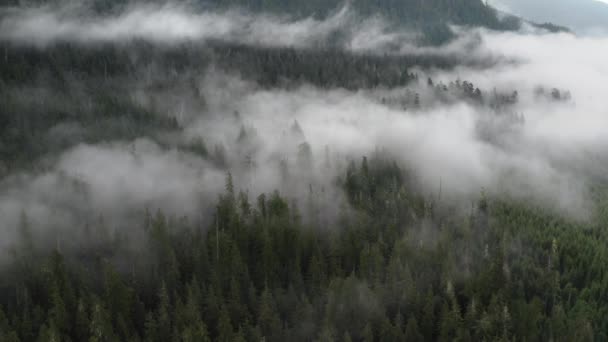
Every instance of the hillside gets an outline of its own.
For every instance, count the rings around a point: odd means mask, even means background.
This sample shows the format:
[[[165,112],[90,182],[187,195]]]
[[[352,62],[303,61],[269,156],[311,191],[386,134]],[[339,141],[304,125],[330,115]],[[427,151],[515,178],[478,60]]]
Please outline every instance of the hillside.
[[[363,16],[378,15],[388,19],[392,22],[403,26],[422,30],[427,42],[434,43],[444,42],[453,36],[446,25],[451,24],[466,26],[485,27],[500,30],[510,30],[519,28],[519,20],[514,17],[499,19],[495,10],[480,0],[381,0],[377,1],[357,0],[350,1],[336,0],[316,0],[310,1],[288,0],[284,1],[278,0],[206,0],[211,6],[230,7],[238,7],[256,11],[264,11],[301,16],[313,16],[323,17],[338,10],[343,6],[347,4]]]
[[[214,0],[207,0],[210,4],[222,6],[237,6],[258,11],[268,11],[284,13],[292,13],[306,16],[311,15],[325,15],[347,4],[359,11],[364,15],[379,14],[406,23],[416,23],[444,21],[462,25],[475,25],[493,27],[503,27],[491,7],[486,6],[481,0],[460,0],[456,1],[436,0],[383,0],[375,1],[355,0],[348,2],[342,0],[308,1],[288,0],[284,1],[274,0],[233,0],[224,1]]]
[[[454,37],[448,25],[453,25],[477,27],[485,27],[497,30],[514,30],[520,28],[520,20],[513,16],[497,15],[495,9],[480,0],[381,0],[376,1],[358,0],[314,0],[308,1],[290,0],[204,0],[190,1],[178,0],[171,4],[188,4],[202,10],[213,10],[238,9],[253,13],[274,14],[298,19],[309,17],[324,19],[338,12],[346,6],[362,18],[375,17],[381,17],[394,25],[398,25],[422,33],[420,43],[433,44],[443,43]],[[135,3],[148,5],[153,4],[162,4],[164,1],[90,0],[82,3],[57,0],[0,0],[0,5],[7,6],[56,6],[69,3],[72,10],[85,3],[85,9],[83,13],[88,14],[91,9],[100,14],[107,15],[115,14],[127,9]]]
[[[6,1],[0,11],[0,342],[239,342],[608,341],[608,143],[605,98],[608,52],[602,39],[514,30],[520,20],[501,16],[478,0],[352,0],[346,9],[338,0],[242,0],[163,2],[106,0]],[[452,34],[448,24],[496,29],[453,30],[458,37],[441,46],[415,44],[447,42]]]

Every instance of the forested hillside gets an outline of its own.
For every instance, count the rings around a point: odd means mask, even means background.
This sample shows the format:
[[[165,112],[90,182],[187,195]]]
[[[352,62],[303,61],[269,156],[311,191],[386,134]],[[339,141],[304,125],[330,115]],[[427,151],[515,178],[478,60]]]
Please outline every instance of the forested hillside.
[[[333,12],[340,10],[344,6],[349,6],[361,12],[362,15],[382,15],[406,24],[416,24],[446,22],[462,25],[481,25],[493,28],[502,28],[501,24],[492,8],[480,0],[459,0],[455,1],[447,0],[381,0],[372,2],[361,0],[357,0],[346,2],[342,0],[329,0],[325,1],[315,0],[308,1],[288,0],[283,1],[275,0],[196,0],[194,4],[204,7],[241,8],[255,11],[286,14],[300,16],[326,16]],[[124,0],[91,0],[92,8],[102,11],[113,10],[136,2]],[[53,5],[62,2],[54,0],[30,0],[26,1],[4,0],[5,5],[27,4],[32,5],[48,4]]]
[[[420,43],[431,44],[441,44],[455,37],[448,26],[453,25],[475,27],[483,27],[500,30],[515,30],[519,28],[521,23],[517,17],[509,15],[498,15],[495,9],[480,0],[381,0],[377,1],[357,0],[350,1],[338,0],[313,0],[309,1],[291,0],[199,0],[191,2],[181,0],[171,4],[192,3],[203,9],[240,10],[302,18],[312,16],[318,18],[326,18],[346,8],[354,10],[360,18],[366,18],[372,16],[385,18],[395,25],[399,25],[422,33]],[[139,1],[121,0],[92,0],[87,8],[106,15],[119,12],[124,9]],[[16,5],[22,3],[33,5],[54,5],[62,1],[36,0],[23,1],[11,0],[3,0],[6,5]],[[164,1],[141,1],[142,4],[160,4]]]
[[[422,30],[425,34],[429,42],[437,43],[445,41],[448,37],[452,36],[446,24],[477,26],[499,29],[513,30],[519,27],[519,20],[514,17],[502,20],[498,18],[495,10],[480,0],[460,0],[456,1],[436,0],[386,0],[374,1],[358,0],[347,2],[336,0],[321,1],[317,0],[304,2],[296,0],[281,1],[277,0],[209,0],[211,4],[224,7],[237,6],[256,11],[271,11],[271,12],[296,14],[304,16],[314,15],[325,16],[334,11],[338,10],[346,4],[359,12],[364,16],[373,15],[381,15],[391,20],[395,23]]]
[[[56,1],[52,6],[36,7],[40,0],[5,9],[0,17],[0,341],[184,341],[608,341],[608,197],[606,121],[601,84],[605,81],[603,41],[579,40],[566,34],[503,33],[517,22],[498,20],[493,9],[478,1],[352,1],[341,17],[338,1],[232,1],[156,6],[130,2],[93,1],[82,7]],[[416,39],[421,28],[436,43],[452,37],[448,45],[430,46]],[[557,62],[549,61],[566,47],[571,50]],[[445,24],[485,27],[450,30]],[[238,6],[245,15],[224,10]]]
[[[603,251],[606,237],[601,224],[581,226],[514,202],[479,195],[466,213],[459,213],[451,203],[421,193],[415,179],[381,152],[352,160],[334,181],[348,199],[340,208],[328,209],[322,194],[311,187],[301,208],[275,191],[252,198],[226,173],[226,186],[206,224],[199,226],[161,212],[135,212],[139,220],[125,232],[104,223],[104,217],[85,217],[81,227],[56,226],[39,238],[25,210],[20,216],[15,243],[10,246],[10,262],[3,268],[0,325],[3,341],[90,341],[139,340],[151,341],[320,340],[324,341],[521,340],[589,340],[606,338],[606,316]],[[144,91],[161,95],[166,87],[178,88],[182,97],[192,97],[205,106],[191,73],[204,73],[210,63],[243,73],[265,87],[292,87],[303,81],[321,87],[369,88],[421,85],[449,103],[451,96],[512,116],[508,108],[517,102],[517,93],[498,95],[463,80],[445,84],[408,72],[408,65],[450,68],[456,61],[432,56],[366,57],[335,51],[305,51],[248,48],[244,46],[190,47],[167,51],[145,44],[128,52],[139,56],[132,65],[125,51],[113,46],[80,49],[60,45],[43,51],[5,47],[10,64],[3,64],[2,153],[5,174],[37,166],[31,160],[58,153],[83,142],[91,144],[114,139],[133,139],[144,134],[166,144],[162,136],[181,128],[178,121],[138,105],[128,96],[130,80],[144,78],[147,60],[161,70]],[[177,147],[226,168],[224,158],[199,140],[182,143]],[[407,111],[430,105],[414,91],[408,96],[377,98],[380,102]],[[56,140],[56,129],[63,122],[77,123],[78,132]],[[42,98],[21,98],[16,89],[42,87],[48,88]],[[300,146],[299,162],[307,164],[305,151]],[[549,98],[563,100],[556,88]],[[287,173],[285,182],[299,182]]]
[[[519,205],[480,197],[467,216],[454,215],[440,202],[426,201],[408,186],[402,169],[385,160],[374,158],[351,163],[341,182],[355,212],[342,214],[338,223],[327,227],[315,213],[304,216],[276,192],[249,201],[245,192],[237,192],[228,174],[225,193],[218,200],[213,223],[206,227],[194,227],[159,212],[149,213],[128,234],[108,231],[101,220],[89,226],[76,237],[89,247],[85,252],[73,243],[75,237],[57,236],[57,246],[50,252],[37,248],[25,215],[20,226],[21,238],[13,250],[11,266],[3,271],[1,330],[3,341],[49,341],[53,340],[128,341],[309,341],[438,341],[523,340],[589,341],[606,339],[606,289],[605,230],[600,226],[580,226]],[[312,194],[308,205],[318,206]]]

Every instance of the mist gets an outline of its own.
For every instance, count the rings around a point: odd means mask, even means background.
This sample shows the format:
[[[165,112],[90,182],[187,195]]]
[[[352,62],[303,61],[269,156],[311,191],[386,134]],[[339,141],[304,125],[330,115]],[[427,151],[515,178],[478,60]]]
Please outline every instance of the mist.
[[[168,136],[141,136],[131,140],[114,140],[93,144],[82,142],[55,155],[43,157],[44,168],[11,172],[0,181],[0,221],[10,240],[24,211],[37,226],[80,226],[92,217],[105,216],[116,229],[126,229],[135,219],[131,211],[160,210],[197,221],[210,219],[214,202],[224,189],[224,177],[230,171],[238,188],[246,192],[250,198],[277,189],[301,207],[309,196],[317,196],[329,223],[346,204],[342,189],[335,182],[350,161],[380,153],[388,155],[411,172],[429,198],[436,198],[446,205],[467,207],[483,193],[526,201],[577,220],[593,217],[594,207],[590,192],[595,183],[605,179],[608,115],[604,102],[603,85],[608,76],[608,38],[580,38],[564,33],[528,32],[502,33],[479,29],[454,28],[460,37],[446,46],[435,48],[413,47],[415,33],[393,28],[380,18],[371,18],[353,27],[356,17],[346,8],[323,20],[309,18],[296,20],[235,11],[191,13],[176,4],[158,7],[132,7],[121,14],[103,18],[71,15],[67,8],[8,9],[0,21],[0,38],[13,44],[32,44],[41,48],[62,41],[85,45],[141,39],[156,44],[216,40],[262,47],[286,46],[298,49],[315,49],[328,44],[339,29],[348,33],[340,48],[358,53],[376,54],[388,51],[395,55],[429,52],[461,56],[474,60],[494,60],[490,67],[461,66],[450,70],[418,69],[419,81],[405,87],[348,90],[342,88],[322,89],[306,83],[287,88],[265,88],[237,73],[210,66],[203,74],[191,75],[204,105],[179,91],[166,91],[174,101],[164,102],[163,115],[179,118],[179,129]],[[456,98],[446,101],[426,85],[426,77],[446,83],[467,79],[482,89],[486,104],[495,93],[518,93],[518,102],[504,112]],[[381,100],[415,93],[419,94],[421,106],[396,107]],[[569,90],[570,101],[551,101],[537,94],[539,88]],[[156,96],[137,80],[130,95],[144,107],[153,105],[144,99]],[[203,156],[180,150],[181,142],[203,140],[210,156]],[[63,134],[54,126],[54,134]]]
[[[219,41],[270,47],[284,46],[302,48],[318,47],[339,44],[347,49],[357,51],[364,50],[385,49],[397,43],[402,44],[406,42],[413,46],[418,33],[391,31],[389,25],[379,17],[363,18],[346,5],[325,19],[316,19],[311,17],[297,18],[267,14],[251,14],[239,9],[203,11],[183,4],[168,3],[164,5],[134,5],[115,15],[101,16],[93,13],[84,6],[69,5],[28,8],[16,8],[5,10],[4,17],[0,25],[0,38],[20,44],[31,44],[42,47],[55,42],[70,41],[86,44],[92,44],[104,42],[127,42],[139,39],[164,44],[175,44],[188,41]]]

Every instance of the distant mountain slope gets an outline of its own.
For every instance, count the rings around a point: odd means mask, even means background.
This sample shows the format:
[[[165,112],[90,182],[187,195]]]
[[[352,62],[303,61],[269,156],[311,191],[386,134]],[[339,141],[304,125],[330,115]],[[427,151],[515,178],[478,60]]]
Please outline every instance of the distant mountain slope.
[[[480,0],[353,0],[349,1],[341,0],[311,0],[307,1],[295,0],[203,0],[206,2],[224,6],[239,6],[254,10],[274,11],[305,15],[323,15],[347,4],[365,14],[381,14],[389,18],[411,23],[419,23],[431,21],[446,21],[460,24],[481,25],[493,27],[502,27],[501,21],[497,19],[495,11]]]
[[[298,0],[204,0],[200,2],[207,5],[225,7],[239,7],[257,11],[268,11],[278,13],[285,13],[298,16],[325,16],[347,4],[362,15],[379,15],[393,22],[421,30],[429,43],[440,43],[450,39],[452,34],[447,25],[452,24],[467,26],[479,26],[502,30],[511,30],[519,28],[520,20],[512,16],[498,16],[495,9],[480,0],[353,0],[349,1],[339,0],[310,0],[306,1]]]
[[[463,25],[485,26],[495,28],[502,28],[513,23],[506,24],[497,18],[495,10],[486,4],[486,0],[0,0],[0,6],[27,6],[69,4],[85,4],[99,11],[109,11],[139,3],[143,4],[184,3],[227,8],[238,7],[249,10],[290,14],[296,16],[324,16],[348,5],[363,14],[379,14],[391,19],[396,19],[402,22],[420,24],[426,22],[432,22],[443,21]]]
[[[550,22],[569,27],[578,33],[583,34],[591,34],[601,32],[608,32],[608,4],[593,0],[492,0],[490,3],[503,10],[533,21],[540,22]]]
[[[395,24],[408,28],[421,33],[419,43],[435,45],[447,42],[455,36],[448,26],[452,24],[462,26],[479,27],[484,27],[496,30],[517,30],[521,25],[521,20],[517,17],[510,14],[500,13],[485,0],[305,0],[174,0],[170,3],[184,3],[205,9],[222,9],[237,8],[255,12],[265,12],[299,18],[311,16],[321,18],[334,14],[346,5],[356,13],[364,17],[377,15]],[[70,0],[0,0],[0,6],[35,6],[44,5],[61,6],[65,4],[78,5],[87,9],[83,12],[88,14],[90,9],[99,14],[118,14],[138,4],[165,4],[168,0],[84,0],[80,1]],[[551,31],[556,28],[552,26],[544,26]],[[519,0],[503,0],[507,1],[521,1]]]
[[[371,16],[378,15],[394,23],[415,29],[423,33],[424,42],[433,44],[445,42],[454,36],[447,26],[453,24],[464,26],[484,27],[500,30],[512,30],[520,28],[520,20],[513,16],[499,16],[494,8],[481,0],[173,0],[172,3],[180,3],[195,4],[205,8],[239,8],[255,12],[267,12],[301,18],[310,16],[319,17],[325,17],[335,13],[346,6],[363,16]],[[110,13],[119,11],[123,8],[127,8],[136,3],[145,4],[155,3],[160,5],[168,0],[83,0],[79,3],[86,3],[97,11]],[[5,3],[23,4],[58,3],[70,2],[74,0],[0,0],[0,4]]]

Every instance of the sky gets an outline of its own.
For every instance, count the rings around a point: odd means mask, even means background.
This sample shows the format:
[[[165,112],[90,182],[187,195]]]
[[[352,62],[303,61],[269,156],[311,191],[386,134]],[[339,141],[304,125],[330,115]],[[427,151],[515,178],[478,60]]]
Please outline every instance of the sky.
[[[595,0],[491,0],[490,3],[502,11],[512,13],[526,19],[539,23],[548,22],[567,27],[577,34],[583,36],[605,36],[608,32],[608,0],[597,1]]]

